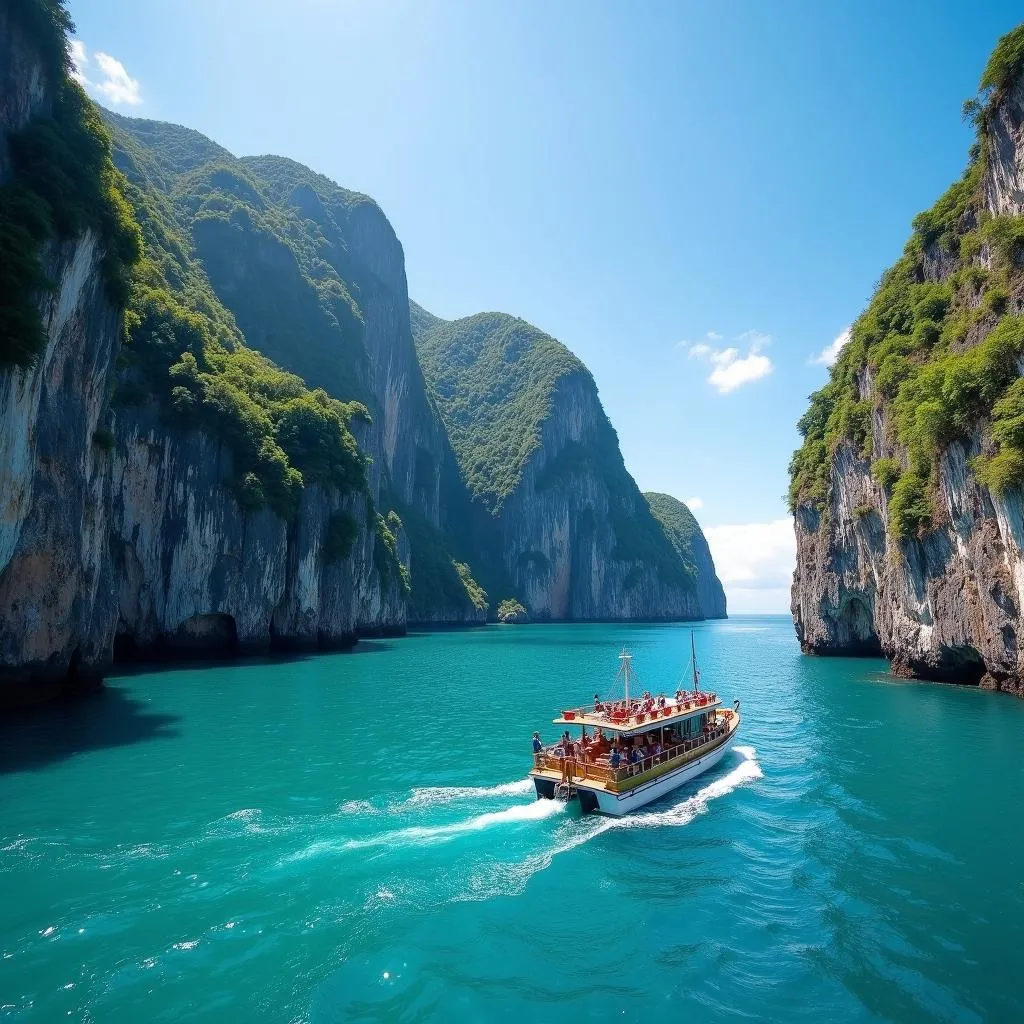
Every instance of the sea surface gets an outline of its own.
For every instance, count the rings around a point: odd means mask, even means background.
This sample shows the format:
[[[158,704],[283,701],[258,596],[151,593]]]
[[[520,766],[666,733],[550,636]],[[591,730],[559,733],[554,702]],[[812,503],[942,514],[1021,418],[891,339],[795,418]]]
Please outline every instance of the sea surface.
[[[0,1016],[27,1021],[347,1022],[832,1021],[1019,1021],[1024,1019],[1024,701],[963,688],[893,681],[881,661],[804,658],[785,617],[741,617],[694,627],[704,684],[743,703],[742,737],[716,769],[632,818],[580,817],[556,802],[535,802],[526,776],[533,728],[554,739],[557,710],[611,692],[620,647],[630,647],[641,686],[673,691],[689,660],[690,627],[672,625],[491,627],[361,643],[355,653],[163,670],[112,678],[104,694],[0,726]]]

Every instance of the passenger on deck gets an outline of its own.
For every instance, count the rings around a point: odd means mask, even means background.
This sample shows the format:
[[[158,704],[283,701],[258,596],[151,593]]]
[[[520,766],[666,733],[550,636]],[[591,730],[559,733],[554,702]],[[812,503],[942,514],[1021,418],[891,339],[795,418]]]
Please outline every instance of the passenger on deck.
[[[617,746],[612,748],[609,762],[612,769],[618,769],[621,759],[618,747]]]
[[[561,762],[562,777],[561,782],[566,783],[571,782],[575,773],[574,771],[575,763],[571,755],[571,751],[567,751],[567,756]]]
[[[629,764],[633,765],[637,764],[639,759],[638,752],[636,747],[631,747],[628,752],[628,756],[627,759]]]
[[[605,711],[605,705],[601,700],[598,694],[594,694],[594,709],[595,713],[601,713]]]
[[[543,744],[540,739],[539,732],[535,731],[533,735],[532,744],[534,755],[539,754],[543,748]]]

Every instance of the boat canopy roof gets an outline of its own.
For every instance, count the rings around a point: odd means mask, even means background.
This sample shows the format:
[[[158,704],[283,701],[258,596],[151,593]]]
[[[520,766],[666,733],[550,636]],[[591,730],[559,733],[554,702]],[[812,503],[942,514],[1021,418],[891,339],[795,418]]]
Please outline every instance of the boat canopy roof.
[[[723,704],[715,693],[687,693],[678,698],[666,698],[664,707],[659,707],[656,701],[651,711],[642,711],[643,701],[634,701],[628,707],[623,700],[600,705],[600,710],[595,706],[585,706],[580,708],[563,710],[560,717],[553,719],[553,724],[586,726],[601,728],[603,732],[630,735],[647,732],[653,729],[677,723],[700,714],[705,714]]]

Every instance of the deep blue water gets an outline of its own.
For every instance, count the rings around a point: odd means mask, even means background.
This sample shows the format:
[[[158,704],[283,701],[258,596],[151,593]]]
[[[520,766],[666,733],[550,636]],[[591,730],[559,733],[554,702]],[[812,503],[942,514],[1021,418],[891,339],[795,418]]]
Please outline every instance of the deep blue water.
[[[533,802],[526,781],[530,734],[562,708],[610,689],[620,647],[629,646],[643,687],[673,690],[688,660],[688,626],[507,626],[365,643],[353,654],[172,670],[115,678],[101,697],[4,724],[0,736],[0,1013],[24,1021],[547,1021],[1015,1021],[1024,1019],[1017,964],[1024,941],[1024,882],[1021,878],[1024,704],[996,694],[890,680],[882,662],[801,657],[788,618],[749,617],[695,627],[704,683],[744,709],[740,744],[715,770],[637,816],[620,820],[574,816],[558,804]]]

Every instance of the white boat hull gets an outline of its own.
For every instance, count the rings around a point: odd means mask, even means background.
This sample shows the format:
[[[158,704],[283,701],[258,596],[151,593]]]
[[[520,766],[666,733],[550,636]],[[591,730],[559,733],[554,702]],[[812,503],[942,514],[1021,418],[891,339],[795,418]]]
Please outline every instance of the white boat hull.
[[[731,747],[738,730],[734,729],[731,734],[722,744],[695,760],[666,775],[659,777],[632,790],[616,793],[597,788],[591,789],[577,780],[576,789],[592,794],[597,801],[599,812],[614,816],[621,816],[641,808],[676,789],[714,767]]]

